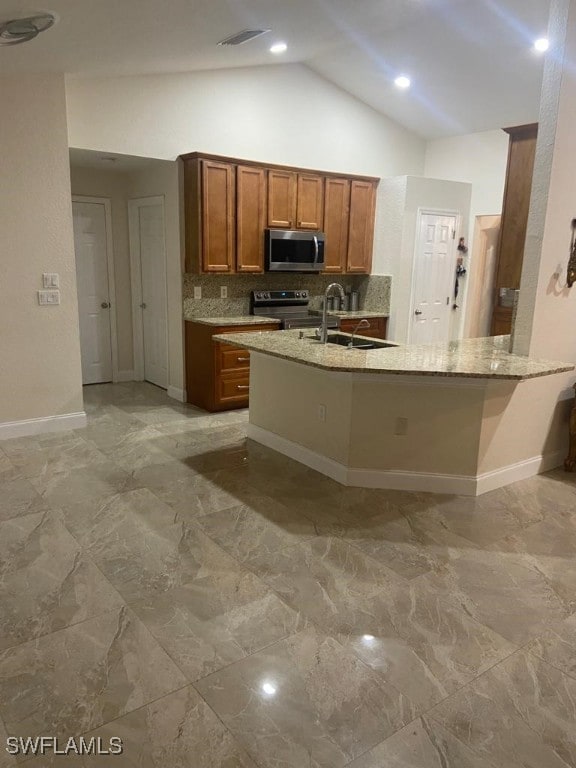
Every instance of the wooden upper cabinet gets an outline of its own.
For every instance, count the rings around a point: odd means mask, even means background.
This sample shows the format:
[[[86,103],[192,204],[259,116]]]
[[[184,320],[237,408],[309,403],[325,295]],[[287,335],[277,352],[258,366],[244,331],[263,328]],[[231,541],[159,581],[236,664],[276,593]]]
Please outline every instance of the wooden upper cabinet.
[[[262,272],[264,268],[264,230],[266,226],[266,173],[265,169],[252,166],[238,166],[236,170],[237,189],[236,194],[236,272]]]
[[[519,288],[521,275],[527,224],[530,203],[537,134],[537,125],[506,129],[510,136],[508,162],[503,206],[496,282],[499,287]]]
[[[194,153],[181,156],[183,170],[185,231],[185,270],[190,273],[262,273],[265,267],[265,228],[324,231],[326,235],[325,256],[327,273],[369,273],[371,266],[375,200],[378,179],[370,177],[339,176],[328,172],[280,166],[265,166],[252,161]]]
[[[376,185],[372,182],[360,180],[352,180],[350,191],[350,206],[349,229],[347,259],[346,271],[352,273],[370,273],[372,263],[376,194]]]
[[[275,170],[268,170],[268,227],[274,228],[291,229],[295,228],[296,216],[296,206],[297,174],[289,171]]]
[[[326,238],[325,243],[325,273],[343,273],[346,269],[347,261],[350,203],[350,180],[343,178],[329,178],[325,181],[325,202],[324,223],[323,227]]]
[[[324,218],[324,178],[318,175],[304,174],[299,174],[297,182],[297,206],[296,227],[299,229],[321,230]]]
[[[512,311],[509,295],[506,307],[500,304],[500,289],[519,289],[520,283],[530,203],[538,128],[538,123],[504,129],[510,135],[506,179],[494,287],[494,311],[492,321],[492,334],[497,335],[511,333]]]
[[[235,165],[202,159],[201,164],[201,205],[202,213],[201,258],[202,272],[233,272],[235,260],[235,223],[236,219],[235,200]]]

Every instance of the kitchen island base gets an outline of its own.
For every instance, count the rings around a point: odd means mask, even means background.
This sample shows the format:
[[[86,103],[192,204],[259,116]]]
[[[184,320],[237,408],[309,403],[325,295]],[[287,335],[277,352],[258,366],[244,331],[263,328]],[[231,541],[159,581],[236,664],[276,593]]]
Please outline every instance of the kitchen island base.
[[[570,392],[557,377],[542,376],[522,381],[467,377],[367,374],[323,369],[252,351],[251,365],[251,398],[248,437],[312,468],[347,486],[419,491],[476,496],[561,465],[566,454],[566,427],[570,411]]]

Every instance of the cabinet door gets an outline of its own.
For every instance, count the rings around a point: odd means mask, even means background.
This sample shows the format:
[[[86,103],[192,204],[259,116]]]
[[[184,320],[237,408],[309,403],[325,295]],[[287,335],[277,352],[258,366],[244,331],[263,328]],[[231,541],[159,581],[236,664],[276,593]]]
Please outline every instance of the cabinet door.
[[[296,217],[297,228],[302,229],[321,230],[324,216],[324,178],[320,176],[309,174],[299,174],[297,182],[297,219]]]
[[[235,257],[235,166],[231,164],[202,160],[202,271],[207,272],[233,272]]]
[[[492,333],[496,335],[507,334],[511,332],[512,309],[499,306],[501,288],[519,288],[521,276],[527,225],[530,203],[538,128],[537,124],[528,125],[505,129],[510,136],[507,171],[494,286],[494,309],[492,321]]]
[[[373,182],[354,180],[351,183],[349,233],[347,263],[347,271],[351,273],[370,273],[371,268],[374,232],[376,188]]]
[[[325,273],[341,273],[345,271],[347,262],[350,197],[350,180],[343,178],[327,178],[325,182],[325,210],[324,217],[325,249]]]
[[[294,228],[296,219],[296,174],[288,171],[274,170],[268,171],[268,227],[289,229]]]
[[[264,272],[264,229],[266,225],[265,211],[266,207],[265,190],[266,173],[263,168],[244,166],[238,166],[236,170],[237,176],[236,243],[236,272]]]
[[[511,333],[512,327],[512,318],[513,310],[509,308],[495,307],[492,317],[491,331],[491,335],[497,336],[500,335],[507,335]]]
[[[349,333],[355,332],[359,335],[382,339],[386,339],[387,325],[387,317],[378,317],[364,318],[357,316],[353,318],[341,318],[339,327],[342,332]],[[360,328],[358,326],[362,319],[368,320],[368,326]]]

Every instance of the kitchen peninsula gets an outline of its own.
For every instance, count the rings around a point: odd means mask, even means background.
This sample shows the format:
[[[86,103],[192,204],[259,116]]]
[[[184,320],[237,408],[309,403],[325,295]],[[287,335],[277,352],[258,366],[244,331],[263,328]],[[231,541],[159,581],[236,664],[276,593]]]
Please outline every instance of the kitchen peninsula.
[[[363,350],[320,343],[312,334],[292,331],[216,335],[216,341],[230,342],[251,352],[249,437],[322,472],[345,485],[477,495],[561,464],[564,456],[547,448],[566,427],[570,405],[545,385],[550,375],[574,370],[573,364],[533,360],[508,353],[509,337],[473,339],[439,345],[410,346]]]

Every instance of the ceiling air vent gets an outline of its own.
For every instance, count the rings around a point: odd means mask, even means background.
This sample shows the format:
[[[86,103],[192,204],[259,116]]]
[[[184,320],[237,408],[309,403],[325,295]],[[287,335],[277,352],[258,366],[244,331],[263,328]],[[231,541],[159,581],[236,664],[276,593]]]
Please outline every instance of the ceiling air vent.
[[[4,46],[24,43],[33,39],[39,34],[54,25],[56,19],[54,15],[46,13],[31,17],[0,22],[0,45]]]
[[[218,46],[235,46],[240,45],[256,38],[271,31],[270,29],[249,29],[238,33],[218,42]]]

